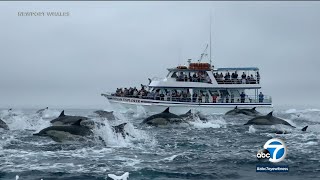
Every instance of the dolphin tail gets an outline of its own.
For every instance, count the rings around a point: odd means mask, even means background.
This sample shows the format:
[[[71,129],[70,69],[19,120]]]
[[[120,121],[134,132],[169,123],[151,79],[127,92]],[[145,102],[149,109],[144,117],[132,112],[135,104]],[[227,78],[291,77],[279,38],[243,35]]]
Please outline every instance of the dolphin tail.
[[[308,127],[309,126],[305,126],[305,127],[300,130],[302,131],[306,131]]]
[[[116,126],[112,126],[116,134],[117,133],[121,133],[121,134],[123,137],[124,139],[126,136],[126,132],[125,134],[124,128],[127,123],[123,123],[121,124]]]
[[[252,110],[255,110],[256,108],[257,107],[253,107]]]

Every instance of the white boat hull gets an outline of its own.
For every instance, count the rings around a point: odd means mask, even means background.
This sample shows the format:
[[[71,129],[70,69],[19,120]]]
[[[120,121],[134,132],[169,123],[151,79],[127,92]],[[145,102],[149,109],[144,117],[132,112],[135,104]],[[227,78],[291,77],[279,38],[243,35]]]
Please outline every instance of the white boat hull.
[[[146,99],[130,98],[122,97],[106,96],[111,105],[115,108],[121,108],[130,109],[137,112],[138,108],[144,107],[143,108],[146,112],[151,114],[163,112],[167,107],[170,107],[170,112],[177,114],[183,114],[190,110],[190,109],[194,112],[198,111],[204,114],[223,114],[230,110],[234,109],[237,105],[239,109],[240,108],[251,108],[256,107],[256,110],[264,114],[269,112],[273,110],[273,107],[271,103],[205,103],[183,102],[174,102],[170,101],[152,100]]]

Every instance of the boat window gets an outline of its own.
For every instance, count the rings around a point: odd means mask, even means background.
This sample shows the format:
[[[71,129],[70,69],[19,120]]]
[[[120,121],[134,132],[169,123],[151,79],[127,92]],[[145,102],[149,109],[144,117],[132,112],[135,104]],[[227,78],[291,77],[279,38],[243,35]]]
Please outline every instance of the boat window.
[[[171,74],[171,78],[177,78],[177,76],[176,72],[173,72],[172,76]]]

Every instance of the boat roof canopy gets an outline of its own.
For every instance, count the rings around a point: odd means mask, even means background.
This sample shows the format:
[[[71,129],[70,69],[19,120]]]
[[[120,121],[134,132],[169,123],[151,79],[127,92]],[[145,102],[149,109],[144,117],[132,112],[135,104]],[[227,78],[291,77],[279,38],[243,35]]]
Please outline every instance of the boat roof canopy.
[[[199,70],[191,69],[186,69],[172,68],[168,68],[167,70],[171,72],[172,71],[177,72],[175,71],[184,72],[189,72],[204,71],[210,71],[210,69],[203,69]]]
[[[217,68],[216,72],[217,71],[259,71],[259,68],[255,67],[240,67],[238,68]]]

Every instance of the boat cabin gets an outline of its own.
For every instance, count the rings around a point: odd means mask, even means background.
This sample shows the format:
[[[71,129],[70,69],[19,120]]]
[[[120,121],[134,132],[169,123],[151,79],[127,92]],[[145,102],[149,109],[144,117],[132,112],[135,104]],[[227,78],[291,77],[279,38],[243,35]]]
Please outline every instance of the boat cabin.
[[[214,76],[218,84],[260,84],[260,78],[259,69],[256,67],[244,67],[240,68],[217,68],[219,69],[213,71]]]

